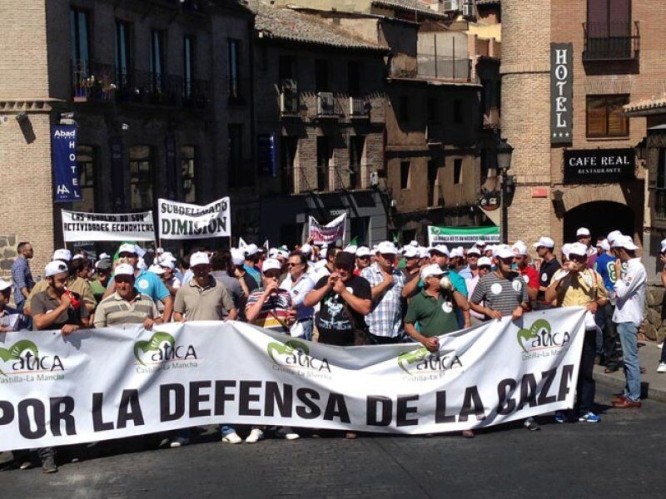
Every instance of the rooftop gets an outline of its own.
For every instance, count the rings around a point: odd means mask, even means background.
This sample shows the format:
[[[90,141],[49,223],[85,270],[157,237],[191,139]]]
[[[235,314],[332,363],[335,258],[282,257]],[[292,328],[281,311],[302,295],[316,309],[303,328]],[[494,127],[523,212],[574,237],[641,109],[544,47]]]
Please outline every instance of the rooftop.
[[[418,0],[372,0],[372,4],[374,5],[412,12],[415,12],[421,15],[434,19],[449,19],[448,15],[441,13],[429,8],[424,4]]]
[[[247,6],[255,15],[255,29],[261,37],[342,48],[353,49],[372,50],[386,52],[387,48],[377,44],[373,44],[354,36],[343,30],[336,28],[314,16],[308,15],[289,8],[274,7],[259,0],[247,0]]]
[[[649,114],[666,114],[666,95],[662,95],[662,96],[649,99],[645,99],[633,102],[631,102],[623,107],[624,112],[628,115],[641,116]]]

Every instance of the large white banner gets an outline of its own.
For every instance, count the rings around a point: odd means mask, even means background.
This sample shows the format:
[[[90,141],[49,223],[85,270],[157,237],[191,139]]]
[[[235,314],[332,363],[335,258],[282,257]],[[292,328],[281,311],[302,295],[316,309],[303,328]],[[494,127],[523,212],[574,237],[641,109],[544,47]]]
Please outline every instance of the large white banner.
[[[441,337],[439,351],[431,354],[418,344],[352,347],[342,348],[303,341],[241,323],[199,322],[163,325],[153,332],[134,327],[79,331],[67,336],[43,331],[0,334],[0,450],[80,443],[215,423],[260,424],[410,434],[445,432],[490,426],[573,406],[584,332],[584,310],[578,307],[529,313],[517,324],[507,318]]]
[[[62,210],[62,221],[64,242],[94,241],[155,241],[155,235],[152,211],[122,214],[88,213]]]
[[[160,239],[188,240],[215,237],[227,237],[231,236],[230,221],[230,200],[228,196],[204,206],[177,202],[162,199],[158,199],[158,211]]]
[[[308,239],[312,239],[315,243],[333,243],[339,239],[344,240],[346,224],[346,213],[344,213],[327,224],[322,225],[312,216],[309,217],[309,232]]]

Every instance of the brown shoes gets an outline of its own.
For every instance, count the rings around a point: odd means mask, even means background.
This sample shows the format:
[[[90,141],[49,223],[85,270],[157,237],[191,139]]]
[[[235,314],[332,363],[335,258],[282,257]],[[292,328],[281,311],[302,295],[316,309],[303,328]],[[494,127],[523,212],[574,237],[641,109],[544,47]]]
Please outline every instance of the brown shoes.
[[[641,408],[641,401],[634,401],[624,396],[622,396],[612,401],[612,406],[615,408]]]
[[[465,438],[474,438],[475,435],[474,434],[473,430],[463,430],[462,432],[462,436]]]

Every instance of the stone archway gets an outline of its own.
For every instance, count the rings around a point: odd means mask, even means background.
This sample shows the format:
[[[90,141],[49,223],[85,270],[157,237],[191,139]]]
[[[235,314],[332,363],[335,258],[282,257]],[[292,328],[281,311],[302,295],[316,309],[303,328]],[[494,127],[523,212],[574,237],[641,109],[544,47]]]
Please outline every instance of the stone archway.
[[[619,230],[624,234],[634,235],[636,227],[634,210],[625,204],[613,201],[594,201],[581,204],[567,211],[564,216],[563,237],[568,242],[576,240],[576,230],[580,227],[586,227],[591,231],[593,245],[598,238],[604,237],[613,230]]]

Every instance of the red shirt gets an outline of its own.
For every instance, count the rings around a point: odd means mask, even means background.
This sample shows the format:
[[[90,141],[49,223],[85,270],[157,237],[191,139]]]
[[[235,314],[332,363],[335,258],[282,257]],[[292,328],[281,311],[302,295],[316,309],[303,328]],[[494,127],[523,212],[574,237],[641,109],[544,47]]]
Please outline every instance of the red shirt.
[[[519,269],[520,275],[524,278],[526,283],[530,288],[537,289],[539,288],[539,275],[536,269],[528,265],[525,268]]]

